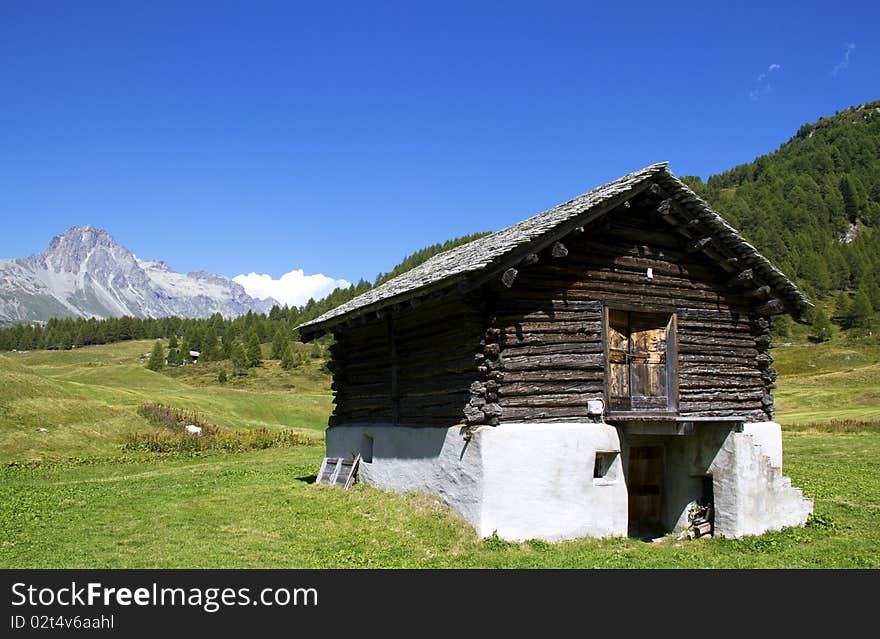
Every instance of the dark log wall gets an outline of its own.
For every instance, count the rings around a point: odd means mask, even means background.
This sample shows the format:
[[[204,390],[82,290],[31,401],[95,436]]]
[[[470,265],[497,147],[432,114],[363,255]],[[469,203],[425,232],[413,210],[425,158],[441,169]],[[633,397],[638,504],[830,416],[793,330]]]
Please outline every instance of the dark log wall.
[[[701,221],[688,219],[668,198],[658,204],[656,192],[630,201],[598,221],[576,230],[538,253],[519,256],[518,263],[466,296],[459,288],[357,318],[334,329],[333,368],[336,408],[330,424],[380,422],[412,426],[495,425],[502,421],[586,418],[586,400],[607,396],[606,347],[606,309],[674,313],[674,343],[666,352],[676,371],[667,381],[673,400],[671,410],[691,416],[738,416],[757,421],[773,417],[772,390],[776,376],[769,351],[769,321],[762,315],[779,311],[768,298],[772,292],[719,243]]]
[[[479,377],[474,356],[485,327],[480,301],[465,298],[456,291],[443,296],[393,310],[388,308],[377,317],[374,312],[369,319],[338,328],[335,332],[331,368],[334,374],[335,408],[330,424],[383,422],[407,426],[451,426],[464,422],[463,412],[470,398],[470,386]]]
[[[616,308],[675,311],[677,319],[677,409],[683,414],[706,416],[739,415],[760,421],[773,416],[771,386],[776,374],[770,368],[768,321],[754,314],[755,302],[747,299],[744,290],[728,282],[731,276],[699,250],[688,250],[689,242],[648,206],[635,204],[563,239],[561,243],[525,260],[491,287],[486,354],[491,361],[491,378],[484,374],[482,381],[500,408],[501,421],[558,418],[586,417],[586,399],[605,394],[604,304]],[[646,277],[647,268],[653,269],[653,278]]]

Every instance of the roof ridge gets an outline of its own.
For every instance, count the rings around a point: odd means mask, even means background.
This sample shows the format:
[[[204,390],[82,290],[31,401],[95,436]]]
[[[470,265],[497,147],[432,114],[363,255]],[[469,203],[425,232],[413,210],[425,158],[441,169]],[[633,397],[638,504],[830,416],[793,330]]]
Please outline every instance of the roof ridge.
[[[491,266],[495,268],[501,260],[517,249],[539,241],[561,225],[571,222],[585,213],[632,192],[647,181],[658,177],[665,181],[671,181],[680,198],[690,206],[704,212],[723,225],[726,236],[748,251],[770,275],[774,284],[799,301],[801,306],[812,305],[790,280],[764,257],[715,211],[669,170],[667,160],[646,166],[500,230],[433,256],[421,264],[373,288],[308,322],[301,324],[300,328],[312,327],[363,309],[378,309],[403,296],[419,290],[435,290]]]

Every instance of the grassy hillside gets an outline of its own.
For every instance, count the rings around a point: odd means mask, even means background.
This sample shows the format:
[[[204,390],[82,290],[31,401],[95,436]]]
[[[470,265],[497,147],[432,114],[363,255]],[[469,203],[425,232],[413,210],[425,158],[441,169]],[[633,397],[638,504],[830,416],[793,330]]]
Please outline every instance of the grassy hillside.
[[[847,419],[865,420],[869,419],[880,420],[880,345],[876,340],[839,337],[829,342],[818,344],[810,343],[777,347],[773,350],[774,366],[779,372],[778,388],[774,391],[778,421],[784,425],[805,424]]]
[[[281,370],[276,361],[266,362],[247,376],[222,385],[216,382],[218,363],[170,370],[167,374],[148,371],[140,357],[151,348],[152,341],[129,341],[66,351],[38,351],[0,355],[0,461],[53,457],[112,454],[118,452],[122,436],[128,433],[156,430],[135,412],[142,402],[152,401],[197,411],[208,421],[223,427],[238,429],[286,427],[323,430],[331,406],[327,376],[317,371],[317,361],[290,373]]]

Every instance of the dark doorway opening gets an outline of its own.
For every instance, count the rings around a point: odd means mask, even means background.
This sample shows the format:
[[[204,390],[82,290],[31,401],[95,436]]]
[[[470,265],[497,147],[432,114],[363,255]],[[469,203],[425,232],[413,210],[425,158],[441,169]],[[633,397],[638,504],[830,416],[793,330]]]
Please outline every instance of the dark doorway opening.
[[[662,521],[662,505],[664,469],[664,447],[659,445],[651,446],[633,446],[629,450],[627,485],[629,500],[628,509],[629,519],[628,536],[644,539],[661,536],[664,532]]]

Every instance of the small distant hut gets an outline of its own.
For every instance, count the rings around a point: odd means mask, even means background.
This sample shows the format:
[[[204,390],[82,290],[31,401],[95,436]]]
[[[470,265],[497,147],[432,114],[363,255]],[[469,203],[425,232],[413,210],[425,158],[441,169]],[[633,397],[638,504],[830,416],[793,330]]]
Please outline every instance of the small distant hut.
[[[813,506],[782,474],[781,429],[774,419],[770,316],[786,312],[799,319],[811,305],[798,288],[661,163],[626,176],[515,225],[441,254],[300,327],[305,342],[330,332],[335,409],[327,433],[327,454],[336,457],[361,456],[360,479],[381,488],[438,494],[480,533],[513,539],[624,535],[647,537],[687,529],[733,537],[804,523]]]

